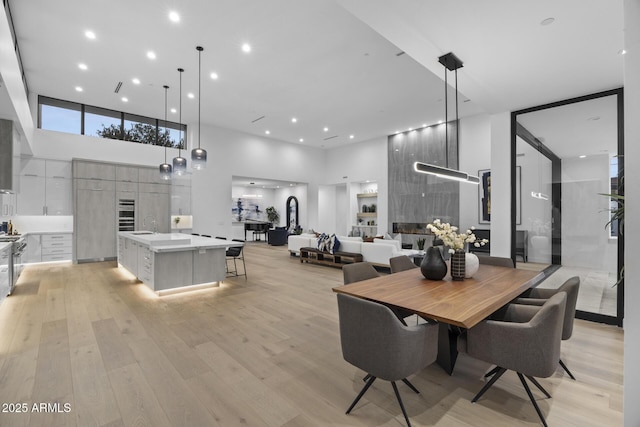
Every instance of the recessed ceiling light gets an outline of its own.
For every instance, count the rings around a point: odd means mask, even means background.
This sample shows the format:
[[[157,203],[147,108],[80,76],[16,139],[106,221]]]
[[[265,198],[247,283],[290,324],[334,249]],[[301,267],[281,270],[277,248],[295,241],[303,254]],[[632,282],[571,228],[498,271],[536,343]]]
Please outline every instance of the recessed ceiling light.
[[[271,131],[267,130],[266,129],[265,134],[269,135],[271,133],[269,132]]]
[[[625,55],[627,53],[626,49],[622,49],[618,51],[618,54],[623,55]]]
[[[580,155],[579,158],[585,158],[588,156],[584,155]]]
[[[425,128],[427,127],[427,124],[422,124],[422,127]]]
[[[92,31],[89,30],[85,31],[85,36],[89,39],[93,40],[96,39],[96,34]]]
[[[438,123],[438,124],[442,124],[443,122],[443,120],[439,120]]]
[[[173,11],[170,11],[168,17],[169,15],[169,19],[173,22],[179,22],[180,20],[180,16],[177,12]]]
[[[170,109],[171,113],[175,113],[173,114],[177,113],[177,109],[176,108],[172,108]]]
[[[397,130],[393,132],[395,133],[393,134],[397,134],[396,135],[400,133],[401,132]]]
[[[77,92],[83,92],[83,88],[79,86],[76,86],[75,89]]]
[[[354,135],[350,135],[349,138],[350,139],[354,139]]]
[[[279,189],[281,187],[278,185],[275,187]]]
[[[212,72],[210,75],[210,78],[214,80],[217,80],[219,76],[218,75],[216,72]]]
[[[293,117],[291,120],[292,123],[296,123],[297,122],[297,118]]]
[[[156,55],[153,51],[149,51],[148,50],[147,55],[148,58],[153,60],[156,59]]]
[[[87,65],[83,63],[79,63],[78,66],[79,69],[83,70],[87,70],[88,68],[88,66]]]
[[[413,131],[413,128],[408,128],[408,131]]]
[[[299,140],[300,143],[304,142],[304,140],[305,139],[301,138]]]
[[[399,152],[399,149],[397,148],[394,150],[397,152]]]
[[[250,47],[252,46],[247,43],[244,43],[242,46],[242,51],[246,53],[247,53],[251,52],[252,48]]]
[[[192,99],[194,98],[194,94],[193,93],[189,93],[187,94],[188,98]]]
[[[323,130],[324,132],[328,132],[329,128],[328,127],[324,127]]]
[[[545,26],[552,24],[555,20],[555,18],[551,17],[545,19],[540,22],[540,25]]]
[[[132,81],[135,85],[139,85],[140,84],[140,80],[137,78],[133,78]]]
[[[122,102],[126,102],[124,103],[128,102],[128,98],[124,97],[121,98]]]

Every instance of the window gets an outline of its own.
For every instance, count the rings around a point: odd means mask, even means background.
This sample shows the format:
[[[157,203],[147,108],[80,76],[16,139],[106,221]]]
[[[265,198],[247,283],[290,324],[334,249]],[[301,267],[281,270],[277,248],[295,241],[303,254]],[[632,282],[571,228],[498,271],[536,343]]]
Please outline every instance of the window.
[[[116,111],[100,108],[99,107],[85,106],[84,125],[84,135],[116,139],[122,139],[122,113]]]
[[[172,122],[122,112],[113,110],[45,97],[40,95],[38,99],[39,111],[39,128],[70,133],[156,145],[178,148],[184,148],[184,144],[180,139],[180,128],[186,136],[187,126]]]
[[[39,102],[39,112],[40,120],[39,127],[43,129],[63,132],[75,134],[81,134],[81,126],[82,118],[81,105],[71,102],[51,99],[47,99],[47,103]]]

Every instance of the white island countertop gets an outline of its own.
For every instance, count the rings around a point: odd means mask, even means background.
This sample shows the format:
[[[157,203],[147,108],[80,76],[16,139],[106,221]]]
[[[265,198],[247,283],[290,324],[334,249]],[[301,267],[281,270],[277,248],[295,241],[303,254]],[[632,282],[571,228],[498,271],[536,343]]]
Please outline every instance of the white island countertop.
[[[148,246],[154,252],[167,252],[184,251],[202,249],[213,249],[217,248],[224,249],[231,247],[244,246],[243,242],[204,237],[177,233],[155,233],[147,231],[130,231],[128,232],[119,232],[119,236],[122,236]]]

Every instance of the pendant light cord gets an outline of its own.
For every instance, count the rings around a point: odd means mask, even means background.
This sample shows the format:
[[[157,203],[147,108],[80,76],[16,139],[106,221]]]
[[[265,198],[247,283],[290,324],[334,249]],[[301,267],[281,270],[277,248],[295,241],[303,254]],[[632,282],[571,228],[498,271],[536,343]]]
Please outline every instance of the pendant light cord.
[[[202,148],[200,146],[201,132],[201,53],[204,49],[200,46],[199,45],[196,49],[198,50],[199,54],[199,70],[198,77],[199,81],[198,90],[198,148]]]
[[[164,85],[165,93],[165,116],[164,120],[165,134],[166,136],[167,128],[167,94],[169,87],[170,86]],[[166,165],[167,161],[166,159],[167,149],[166,142],[167,141],[163,142],[164,148],[164,162]]]
[[[449,168],[449,157],[448,148],[449,144],[448,135],[448,90],[447,73],[447,69],[446,64],[444,68],[445,72],[445,163],[447,168]]]
[[[182,109],[182,74],[184,70],[182,68],[178,68],[180,78],[179,79],[179,119],[180,135],[180,139],[178,147],[179,149],[179,153],[178,157],[181,158],[181,148],[183,140],[182,127],[181,117]],[[186,150],[186,145],[185,148]]]

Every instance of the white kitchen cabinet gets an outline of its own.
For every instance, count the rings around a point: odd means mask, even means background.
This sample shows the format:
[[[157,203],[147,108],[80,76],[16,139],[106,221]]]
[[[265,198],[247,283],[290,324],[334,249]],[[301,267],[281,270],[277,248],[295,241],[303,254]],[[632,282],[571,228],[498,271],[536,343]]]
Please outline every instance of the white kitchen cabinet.
[[[42,256],[41,254],[42,262],[44,262],[71,260],[72,256],[72,233],[60,233],[58,234],[43,234],[41,238]]]
[[[191,186],[181,185],[171,185],[171,215],[191,215]]]
[[[0,194],[0,217],[11,217],[16,214],[16,195],[12,193],[8,194]]]
[[[71,162],[33,158],[23,159],[20,179],[22,184],[17,197],[17,213],[21,215],[72,215],[72,195]]]
[[[132,182],[137,183],[139,180],[139,167],[135,166],[120,165],[116,165],[116,180],[122,182]]]
[[[140,183],[149,183],[168,184],[167,180],[163,180],[160,175],[158,168],[154,168],[140,167],[138,170],[139,175],[138,177]]]

